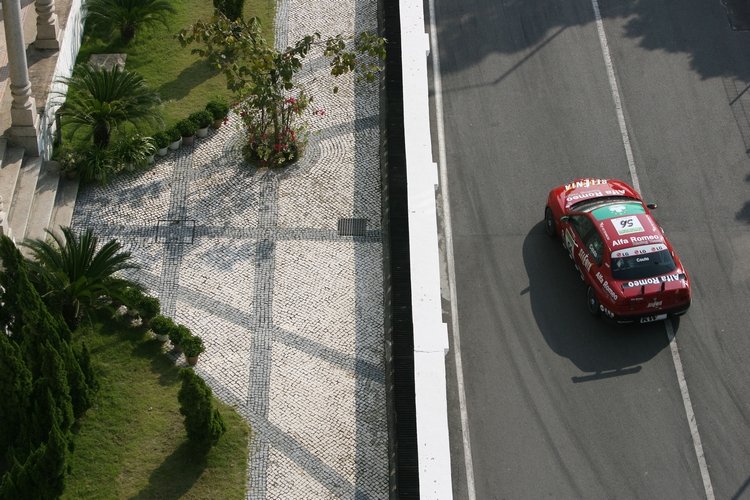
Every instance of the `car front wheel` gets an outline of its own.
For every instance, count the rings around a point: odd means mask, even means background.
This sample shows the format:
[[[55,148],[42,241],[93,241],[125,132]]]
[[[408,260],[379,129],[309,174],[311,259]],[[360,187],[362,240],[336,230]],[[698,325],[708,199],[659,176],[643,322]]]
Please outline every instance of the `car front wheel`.
[[[545,209],[544,225],[545,223],[545,231],[547,235],[553,238],[556,237],[556,230],[554,218],[551,210],[548,206]]]
[[[594,316],[598,316],[600,312],[600,305],[595,292],[593,288],[590,285],[587,289],[587,306],[590,314]]]

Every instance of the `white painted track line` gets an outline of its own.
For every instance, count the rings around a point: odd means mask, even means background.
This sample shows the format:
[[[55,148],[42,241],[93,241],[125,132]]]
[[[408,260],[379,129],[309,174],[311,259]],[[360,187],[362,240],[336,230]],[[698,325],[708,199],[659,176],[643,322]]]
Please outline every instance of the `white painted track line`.
[[[667,319],[664,323],[672,357],[683,402],[702,479],[707,500],[714,500],[714,494],[692,405],[690,398],[674,331],[671,321]],[[599,8],[598,0],[592,0],[592,2],[599,38],[616,111],[633,187],[640,193],[640,186],[631,147],[613,64]]]
[[[446,161],[441,75],[440,68],[438,39],[435,18],[435,0],[429,0],[429,29],[431,45],[430,52],[433,70],[433,86],[435,102],[436,123],[438,146],[439,181],[443,207],[443,221],[451,310],[451,325],[460,414],[465,473],[466,477],[468,500],[476,500],[473,466],[464,382],[460,346],[454,256]]]
[[[671,352],[682,397],[694,446],[700,469],[707,500],[714,500],[714,495],[712,485],[703,450],[701,439],[698,431],[697,424],[690,398],[673,327],[670,319],[663,322],[669,339]]]

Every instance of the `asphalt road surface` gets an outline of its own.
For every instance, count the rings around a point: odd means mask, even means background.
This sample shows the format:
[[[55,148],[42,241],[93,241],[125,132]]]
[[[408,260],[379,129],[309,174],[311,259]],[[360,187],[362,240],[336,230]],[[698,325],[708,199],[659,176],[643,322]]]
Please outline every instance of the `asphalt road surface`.
[[[750,76],[750,32],[732,31],[719,0],[603,0],[598,4],[617,89],[609,76],[592,0],[434,0],[434,22],[438,44],[445,152],[450,200],[461,356],[471,460],[466,461],[453,351],[448,356],[452,459],[455,498],[655,498],[666,499],[719,498],[750,498]],[[655,215],[680,255],[692,279],[694,302],[689,313],[673,325],[691,406],[687,408],[664,324],[615,328],[587,315],[584,288],[558,241],[546,238],[541,221],[549,188],[583,176],[619,178],[631,182],[635,169],[645,201],[659,203]],[[703,445],[705,469],[697,458],[696,439]],[[621,123],[615,106],[615,94],[622,101]],[[687,416],[692,410],[696,425],[692,433]],[[632,163],[626,156],[626,137],[632,150]]]

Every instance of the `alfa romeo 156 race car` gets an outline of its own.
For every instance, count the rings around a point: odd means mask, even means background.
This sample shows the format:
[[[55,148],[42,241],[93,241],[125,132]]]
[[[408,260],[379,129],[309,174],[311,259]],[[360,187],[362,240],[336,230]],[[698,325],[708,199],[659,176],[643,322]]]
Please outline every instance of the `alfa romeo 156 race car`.
[[[604,179],[578,179],[570,183],[553,189],[549,193],[544,218],[545,230],[552,237],[560,236],[564,247],[587,286],[587,304],[589,312],[594,315],[603,315],[618,323],[646,323],[684,314],[692,303],[689,278],[674,250],[650,212],[656,205],[646,205],[634,189],[623,181]]]

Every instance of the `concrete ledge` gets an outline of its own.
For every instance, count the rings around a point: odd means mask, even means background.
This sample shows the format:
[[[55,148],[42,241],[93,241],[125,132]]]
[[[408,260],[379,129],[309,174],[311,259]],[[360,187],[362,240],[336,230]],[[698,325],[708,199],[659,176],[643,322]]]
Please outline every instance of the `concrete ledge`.
[[[432,159],[429,113],[427,59],[429,47],[425,29],[422,0],[401,0],[400,9],[403,85],[404,129],[406,153],[413,325],[414,336],[415,392],[420,497],[427,499],[452,499],[452,486],[446,392],[445,355],[449,347],[446,324],[442,323],[437,215],[435,194],[438,182],[438,170]]]

